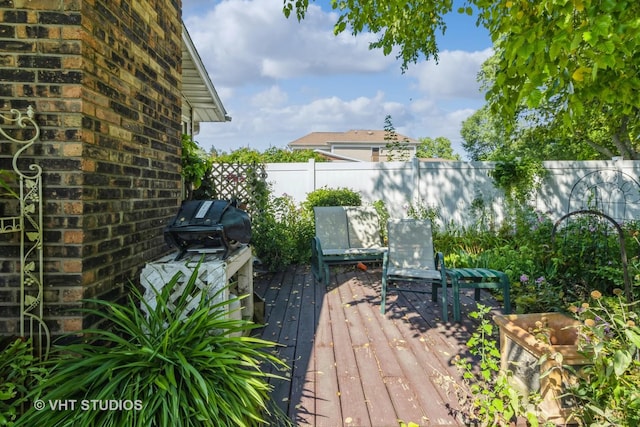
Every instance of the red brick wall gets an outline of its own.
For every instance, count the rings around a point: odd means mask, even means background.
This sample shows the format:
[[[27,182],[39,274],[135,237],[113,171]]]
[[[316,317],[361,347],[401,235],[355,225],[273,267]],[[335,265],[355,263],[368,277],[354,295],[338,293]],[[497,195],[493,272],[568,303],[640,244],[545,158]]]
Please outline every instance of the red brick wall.
[[[81,297],[118,298],[131,281],[135,281],[144,264],[165,252],[162,231],[165,224],[176,213],[180,198],[181,36],[180,1],[162,0],[0,0],[0,111],[34,105],[41,130],[41,141],[30,155],[44,170],[45,234],[45,308],[47,323],[54,334],[76,330],[82,326],[82,318],[68,310],[78,306]],[[0,334],[14,331],[17,291],[16,262],[2,262],[0,266]],[[10,259],[16,248],[9,241],[0,239],[0,258]],[[2,141],[0,149],[0,166],[5,169],[13,148]]]

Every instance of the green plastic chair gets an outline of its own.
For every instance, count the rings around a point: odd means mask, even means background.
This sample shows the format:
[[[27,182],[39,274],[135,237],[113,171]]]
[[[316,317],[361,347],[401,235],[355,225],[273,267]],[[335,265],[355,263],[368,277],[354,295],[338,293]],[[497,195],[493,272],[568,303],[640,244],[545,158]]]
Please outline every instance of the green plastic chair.
[[[384,253],[383,262],[381,301],[381,313],[385,314],[386,302],[386,296],[389,290],[389,284],[393,282],[422,282],[431,285],[431,289],[393,288],[398,291],[406,291],[428,293],[432,293],[432,301],[437,302],[437,288],[441,286],[442,292],[440,297],[443,310],[443,321],[448,321],[447,293],[445,289],[447,285],[443,253],[434,252],[431,221],[427,220],[401,219],[390,219],[387,224],[388,238],[388,251]]]

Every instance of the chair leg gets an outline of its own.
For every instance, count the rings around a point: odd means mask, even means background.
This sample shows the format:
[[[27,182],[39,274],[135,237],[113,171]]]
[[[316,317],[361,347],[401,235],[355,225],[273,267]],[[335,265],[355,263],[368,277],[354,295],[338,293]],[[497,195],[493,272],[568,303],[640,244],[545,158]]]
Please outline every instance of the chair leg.
[[[385,312],[386,300],[387,282],[387,277],[383,274],[382,278],[381,301],[381,312],[384,316]]]
[[[500,279],[502,284],[503,291],[504,307],[503,312],[504,310],[504,314],[510,314],[511,312],[510,293],[510,282],[508,277],[506,274],[502,274]]]
[[[441,283],[442,290],[440,298],[442,307],[443,315],[442,314],[443,320],[444,322],[448,322],[448,307],[447,288],[447,284],[446,280]],[[454,279],[452,277],[452,283]]]
[[[459,282],[457,277],[452,279],[453,306],[453,312],[454,322],[460,322],[461,318],[460,301],[460,287]]]

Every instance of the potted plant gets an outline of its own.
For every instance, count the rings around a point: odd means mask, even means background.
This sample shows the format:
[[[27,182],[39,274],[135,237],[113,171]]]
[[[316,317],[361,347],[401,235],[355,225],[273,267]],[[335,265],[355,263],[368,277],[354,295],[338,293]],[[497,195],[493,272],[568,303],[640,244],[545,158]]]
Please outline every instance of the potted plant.
[[[576,409],[576,400],[567,394],[566,385],[576,380],[569,370],[563,368],[571,365],[576,373],[581,367],[590,363],[590,359],[578,350],[578,333],[579,321],[562,313],[533,313],[528,314],[496,315],[493,318],[500,331],[500,360],[501,370],[510,372],[509,379],[513,387],[525,395],[533,393],[539,396],[538,408],[542,417],[551,422],[564,425],[570,421]]]

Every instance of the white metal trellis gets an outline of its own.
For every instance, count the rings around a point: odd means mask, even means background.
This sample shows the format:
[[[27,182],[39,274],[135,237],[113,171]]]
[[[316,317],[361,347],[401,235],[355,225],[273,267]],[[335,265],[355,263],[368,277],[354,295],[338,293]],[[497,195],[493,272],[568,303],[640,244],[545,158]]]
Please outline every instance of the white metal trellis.
[[[30,337],[40,357],[46,358],[50,344],[50,332],[44,321],[44,314],[43,247],[42,171],[40,166],[34,163],[29,164],[26,168],[19,164],[20,156],[39,139],[40,132],[39,127],[34,118],[34,109],[29,105],[25,116],[17,109],[12,109],[9,116],[0,114],[0,118],[7,127],[21,129],[34,128],[28,133],[29,139],[18,139],[26,135],[19,132],[19,137],[15,138],[5,129],[0,126],[0,135],[8,140],[22,145],[13,156],[12,165],[18,178],[19,192],[15,194],[19,203],[19,216],[0,218],[0,233],[20,232],[20,252],[19,256],[20,278],[20,336],[25,337]]]

